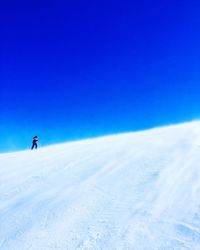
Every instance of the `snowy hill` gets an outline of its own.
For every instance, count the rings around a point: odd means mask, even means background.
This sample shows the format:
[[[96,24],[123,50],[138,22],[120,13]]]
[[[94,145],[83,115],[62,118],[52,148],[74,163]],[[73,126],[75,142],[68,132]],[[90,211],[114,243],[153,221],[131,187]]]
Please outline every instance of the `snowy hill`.
[[[130,133],[64,144],[42,148],[36,151],[25,151],[0,155],[0,250],[101,250],[144,250],[187,249],[196,250],[200,249],[200,122],[193,122],[174,126],[170,126],[137,133]]]

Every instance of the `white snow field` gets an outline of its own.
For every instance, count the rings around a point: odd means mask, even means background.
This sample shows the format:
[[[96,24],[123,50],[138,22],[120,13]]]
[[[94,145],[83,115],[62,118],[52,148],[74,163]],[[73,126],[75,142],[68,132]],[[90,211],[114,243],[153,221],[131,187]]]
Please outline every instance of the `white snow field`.
[[[200,121],[159,128],[141,132],[122,134],[46,147],[33,151],[25,151],[13,153],[0,154],[0,250],[138,250],[164,250],[183,249],[200,250]]]

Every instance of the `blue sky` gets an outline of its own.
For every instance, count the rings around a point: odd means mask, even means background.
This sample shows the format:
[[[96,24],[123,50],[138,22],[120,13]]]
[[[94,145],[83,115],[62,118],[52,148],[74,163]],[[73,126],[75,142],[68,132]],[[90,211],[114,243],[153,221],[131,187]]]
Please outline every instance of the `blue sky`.
[[[0,26],[1,30],[0,53],[0,152],[30,148],[33,135],[39,135],[41,146],[54,143],[93,137],[114,133],[141,130],[162,125],[192,120],[200,118],[200,15],[200,1],[108,1],[56,1],[24,2],[12,1],[0,7]]]

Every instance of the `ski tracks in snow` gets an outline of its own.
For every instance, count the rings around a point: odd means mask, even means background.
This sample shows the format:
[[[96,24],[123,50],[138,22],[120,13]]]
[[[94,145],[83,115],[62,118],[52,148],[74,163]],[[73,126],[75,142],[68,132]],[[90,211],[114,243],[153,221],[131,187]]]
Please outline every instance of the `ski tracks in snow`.
[[[200,179],[198,147],[200,135],[199,131],[200,123],[191,123],[132,134],[126,134],[49,147],[33,152],[24,152],[0,155],[0,225],[0,250],[121,250],[196,250],[200,249],[200,203],[198,199],[200,187]]]

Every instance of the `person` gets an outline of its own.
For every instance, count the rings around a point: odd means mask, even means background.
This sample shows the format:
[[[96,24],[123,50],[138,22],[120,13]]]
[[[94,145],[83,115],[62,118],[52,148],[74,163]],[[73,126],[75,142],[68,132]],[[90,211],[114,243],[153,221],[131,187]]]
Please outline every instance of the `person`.
[[[35,149],[33,148],[37,149],[38,145],[37,146],[38,138],[39,137],[35,136],[33,138],[32,146],[31,150]]]

